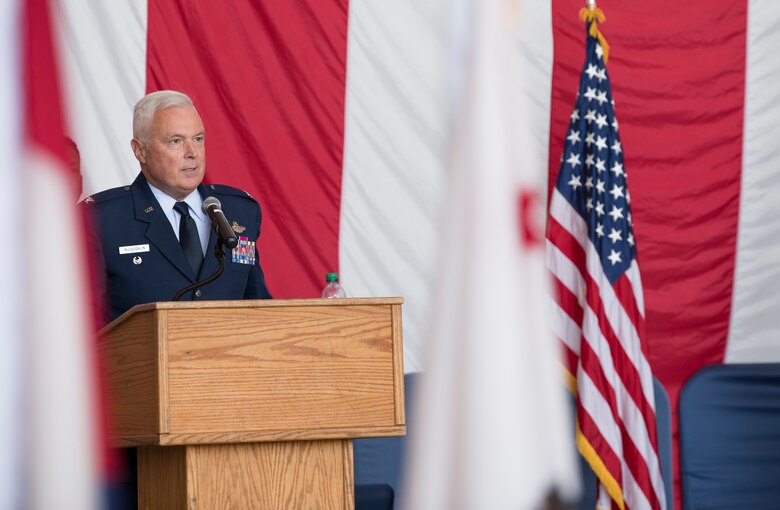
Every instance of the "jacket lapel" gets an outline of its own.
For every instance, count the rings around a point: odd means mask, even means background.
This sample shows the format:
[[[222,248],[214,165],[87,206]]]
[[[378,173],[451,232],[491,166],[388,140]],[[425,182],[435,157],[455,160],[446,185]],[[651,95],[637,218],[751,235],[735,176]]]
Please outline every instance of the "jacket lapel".
[[[196,277],[172,229],[171,225],[151,191],[143,174],[139,173],[132,186],[136,220],[144,222],[149,224],[146,234],[147,239],[158,249],[169,262],[187,278],[194,282]]]

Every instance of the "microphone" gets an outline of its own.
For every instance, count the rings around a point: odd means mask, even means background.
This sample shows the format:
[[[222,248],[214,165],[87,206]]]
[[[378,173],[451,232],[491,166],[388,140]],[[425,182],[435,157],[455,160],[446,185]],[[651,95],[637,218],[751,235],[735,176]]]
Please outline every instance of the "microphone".
[[[221,242],[229,249],[233,249],[237,246],[238,242],[236,237],[221,208],[221,202],[213,196],[208,196],[203,202],[202,207],[202,211],[209,216]]]

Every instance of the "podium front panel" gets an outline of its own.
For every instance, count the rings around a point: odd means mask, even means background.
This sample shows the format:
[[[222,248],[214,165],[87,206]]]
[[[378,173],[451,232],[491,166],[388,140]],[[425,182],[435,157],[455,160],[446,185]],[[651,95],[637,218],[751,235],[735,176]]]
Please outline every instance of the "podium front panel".
[[[167,430],[163,432],[174,435],[220,432],[283,431],[396,426],[392,306],[284,306],[226,309],[174,310],[167,310]]]

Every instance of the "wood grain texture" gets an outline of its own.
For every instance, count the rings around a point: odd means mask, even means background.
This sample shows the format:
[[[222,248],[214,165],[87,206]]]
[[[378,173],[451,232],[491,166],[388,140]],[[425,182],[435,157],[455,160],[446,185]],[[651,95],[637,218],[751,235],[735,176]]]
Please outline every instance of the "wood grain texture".
[[[347,440],[242,444],[240,445],[211,445],[186,447],[188,451],[187,459],[188,499],[190,510],[220,509],[241,510],[245,509],[260,510],[296,509],[327,510],[352,510],[354,503],[347,501],[346,486],[352,484],[352,472],[345,469],[347,453],[351,458],[351,441]]]
[[[170,434],[246,431],[380,426],[389,427],[397,424],[393,335],[393,327],[390,306],[355,304],[348,306],[275,306],[231,308],[228,315],[224,309],[206,307],[196,310],[168,309],[168,385]]]
[[[345,510],[354,510],[355,507],[354,470],[353,441],[342,441],[344,478],[344,488],[343,488],[345,496],[344,500],[345,504]]]
[[[184,510],[188,508],[187,490],[186,447],[138,447],[138,510],[154,510],[159,509]]]
[[[168,310],[161,310],[156,315],[156,327],[157,331],[156,338],[157,350],[158,354],[157,359],[158,396],[159,406],[159,417],[158,430],[162,433],[168,433],[170,428],[169,409],[168,384]]]
[[[393,351],[394,373],[395,409],[395,417],[397,425],[405,425],[405,403],[404,376],[403,353],[402,327],[401,304],[391,305],[392,319]]]
[[[406,426],[396,426],[392,427],[377,427],[351,428],[341,427],[333,429],[309,429],[276,431],[266,430],[243,432],[206,433],[200,434],[166,434],[153,437],[154,444],[167,445],[184,445],[257,442],[305,440],[342,439],[403,436],[406,432]],[[142,442],[149,438],[141,437],[134,442],[127,445],[148,444]]]
[[[99,350],[103,364],[107,372],[107,393],[109,418],[112,438],[127,436],[147,436],[159,433],[159,413],[156,335],[157,333],[155,319],[152,312],[146,312],[128,318],[122,328],[104,332],[99,345]]]

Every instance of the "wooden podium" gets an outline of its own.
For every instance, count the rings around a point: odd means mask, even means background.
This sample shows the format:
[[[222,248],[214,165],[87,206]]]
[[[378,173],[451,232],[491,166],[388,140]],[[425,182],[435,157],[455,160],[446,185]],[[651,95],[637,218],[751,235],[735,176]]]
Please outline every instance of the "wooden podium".
[[[139,509],[223,510],[228,509],[354,509],[352,438],[405,435],[401,316],[402,298],[365,299],[169,302],[138,305],[101,330],[101,351],[107,367],[113,444],[120,447],[138,447]]]

